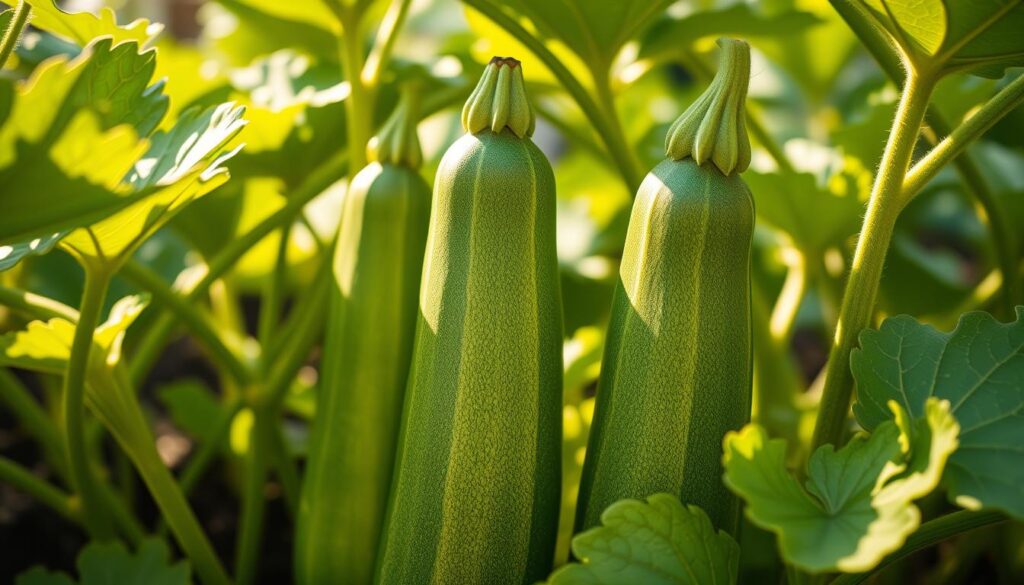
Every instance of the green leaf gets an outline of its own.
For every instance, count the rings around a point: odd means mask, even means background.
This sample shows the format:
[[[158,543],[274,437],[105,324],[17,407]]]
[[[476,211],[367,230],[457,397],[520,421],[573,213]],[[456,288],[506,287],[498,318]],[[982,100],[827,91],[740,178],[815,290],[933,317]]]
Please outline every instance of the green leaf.
[[[783,557],[792,564],[812,573],[836,571],[859,572],[870,570],[888,554],[899,548],[920,523],[920,512],[912,502],[930,493],[938,484],[947,459],[956,449],[959,428],[949,411],[949,404],[933,399],[925,406],[926,418],[911,423],[896,402],[891,403],[897,419],[878,426],[870,436],[859,435],[837,452],[830,444],[820,448],[809,459],[805,487],[786,469],[786,441],[779,439],[769,439],[765,430],[756,424],[725,437],[725,483],[747,502],[746,514],[753,523],[777,534]]]
[[[999,78],[1006,67],[1024,64],[1024,36],[1020,32],[1024,27],[1024,4],[1019,0],[859,0],[918,66],[932,66],[948,70],[969,70],[982,76]]]
[[[0,337],[0,364],[47,373],[62,374],[66,369],[74,336],[75,325],[64,319],[56,318],[45,322],[37,320],[29,323],[25,330],[7,333]],[[122,343],[127,330],[143,310],[148,302],[148,296],[128,296],[115,303],[106,322],[97,327],[94,336],[94,347],[90,355],[90,372],[112,368],[120,361]]]
[[[102,7],[97,15],[88,12],[68,13],[59,9],[54,0],[26,0],[33,9],[31,24],[35,27],[53,34],[84,47],[98,37],[110,37],[115,46],[125,42],[134,42],[141,46],[147,44],[162,31],[163,26],[144,19],[138,19],[126,25],[117,25],[115,11],[108,7]]]
[[[244,110],[229,103],[203,110],[195,109],[183,113],[178,122],[171,130],[158,132],[152,139],[149,151],[139,160],[125,182],[134,192],[149,192],[147,197],[107,218],[71,232],[60,244],[78,257],[116,265],[128,258],[138,246],[168,221],[184,206],[223,184],[229,176],[221,164],[235,154],[241,146],[227,152],[222,151],[245,125]]]
[[[879,428],[890,417],[878,405],[887,401],[896,401],[916,419],[923,416],[926,401],[937,397],[952,403],[951,411],[962,430],[959,437],[960,449],[950,459],[945,481],[951,496],[958,504],[971,509],[984,507],[1000,509],[1018,518],[1024,518],[1024,396],[1024,307],[1017,307],[1017,321],[1002,324],[985,312],[966,313],[952,332],[943,333],[908,316],[898,316],[886,320],[878,330],[865,330],[860,337],[861,348],[854,351],[850,362],[858,385],[858,399],[853,411],[864,428]]]
[[[151,538],[142,541],[137,552],[132,554],[119,542],[92,542],[79,553],[77,564],[80,580],[78,585],[191,585],[191,573],[187,561],[171,562],[169,551],[163,541]],[[75,581],[63,573],[50,572],[41,567],[35,567],[17,577],[14,585],[74,585]]]
[[[701,39],[728,36],[743,38],[797,35],[822,22],[815,14],[796,10],[788,10],[767,14],[748,4],[735,4],[724,8],[697,11],[679,18],[668,16],[656,22],[643,37],[638,57],[654,59],[673,54]]]
[[[31,78],[17,87],[6,121],[0,129],[0,199],[0,246],[24,242],[97,221],[147,194],[134,192],[121,182],[148,146],[139,136],[150,132],[164,115],[167,105],[158,85],[149,85],[154,66],[154,52],[138,53],[134,42],[113,47],[109,38],[90,44],[76,59],[54,58],[38,68]]]
[[[218,438],[218,424],[224,413],[224,409],[211,390],[199,380],[181,380],[162,387],[157,391],[161,401],[167,408],[172,420],[177,427],[201,443],[205,443]]]
[[[571,549],[579,562],[566,565],[556,571],[547,582],[553,585],[623,585],[641,583],[652,585],[664,584],[695,585],[736,583],[739,559],[739,545],[723,531],[716,532],[706,514],[696,506],[683,506],[676,497],[668,494],[653,494],[644,502],[629,499],[617,501],[604,511],[601,518],[603,525],[574,536]]]
[[[28,255],[41,255],[50,251],[64,234],[58,233],[48,236],[34,239],[30,241],[8,245],[0,246],[0,272],[4,271],[14,266],[23,258]]]

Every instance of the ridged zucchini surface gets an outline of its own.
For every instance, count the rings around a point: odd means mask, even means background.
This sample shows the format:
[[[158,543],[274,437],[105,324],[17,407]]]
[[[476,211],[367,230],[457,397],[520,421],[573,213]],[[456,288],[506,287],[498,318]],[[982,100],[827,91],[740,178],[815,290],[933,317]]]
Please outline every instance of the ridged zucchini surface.
[[[555,247],[555,182],[549,163],[529,138],[534,120],[526,100],[519,62],[512,59],[494,59],[467,103],[463,119],[468,132],[446,152],[436,176],[430,230],[424,265],[414,357],[407,392],[399,455],[378,570],[380,584],[520,584],[545,579],[551,568],[560,500],[562,337],[560,289]]]
[[[723,436],[749,421],[751,400],[750,251],[754,222],[752,194],[737,173],[749,164],[750,152],[742,119],[749,69],[749,49],[738,41],[722,41],[723,64],[713,85],[670,130],[667,142],[668,158],[656,166],[643,181],[633,205],[608,334],[578,502],[577,528],[596,526],[604,509],[621,498],[644,498],[660,491],[678,494],[684,503],[701,506],[719,529],[735,532],[739,514],[735,498],[722,482],[721,454]]]
[[[413,114],[405,103],[385,126],[369,157],[374,160],[353,178],[345,198],[334,262],[334,275],[319,389],[319,397],[299,511],[295,562],[297,582],[302,585],[360,584],[371,583],[379,538],[383,524],[414,337],[420,276],[429,222],[431,189],[416,169],[420,159]]]

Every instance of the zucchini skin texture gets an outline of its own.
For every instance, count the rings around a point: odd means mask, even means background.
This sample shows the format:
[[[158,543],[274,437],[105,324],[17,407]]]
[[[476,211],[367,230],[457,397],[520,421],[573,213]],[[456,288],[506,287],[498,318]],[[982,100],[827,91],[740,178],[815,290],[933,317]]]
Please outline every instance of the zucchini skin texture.
[[[376,580],[383,584],[527,584],[546,578],[551,569],[559,515],[562,399],[562,312],[555,244],[555,182],[549,163],[533,142],[506,129],[497,134],[488,130],[463,136],[446,152],[436,176],[431,224],[424,266],[414,359],[407,392],[399,454]]]
[[[595,526],[606,507],[623,497],[641,499],[658,492],[676,493],[685,504],[696,504],[706,511],[716,527],[735,534],[740,513],[736,498],[722,483],[721,444],[727,431],[740,429],[751,417],[750,249],[754,223],[753,199],[745,183],[735,174],[724,176],[713,164],[698,165],[692,158],[662,161],[645,178],[634,202],[611,317],[577,508],[577,530]]]
[[[408,167],[372,162],[353,178],[345,200],[334,262],[334,274],[324,352],[319,401],[300,504],[295,558],[297,583],[304,585],[371,583],[379,537],[384,520],[415,329],[419,280],[429,221],[431,189],[418,172]]]

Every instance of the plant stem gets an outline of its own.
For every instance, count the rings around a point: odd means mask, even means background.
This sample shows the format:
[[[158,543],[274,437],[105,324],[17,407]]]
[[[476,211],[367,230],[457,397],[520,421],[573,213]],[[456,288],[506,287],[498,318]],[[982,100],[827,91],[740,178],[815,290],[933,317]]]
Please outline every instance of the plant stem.
[[[0,69],[3,69],[8,59],[13,52],[19,40],[21,33],[25,26],[29,18],[31,12],[31,8],[25,0],[19,0],[9,25],[0,42]]]
[[[0,303],[21,313],[30,319],[47,320],[57,318],[65,319],[72,323],[78,323],[78,314],[77,310],[55,300],[23,290],[4,286],[0,286]]]
[[[228,585],[230,581],[187,501],[175,482],[170,472],[160,459],[154,445],[150,440],[144,444],[132,446],[128,451],[162,514],[173,531],[180,546],[189,559],[200,579],[206,585]]]
[[[873,187],[841,306],[832,348],[826,369],[826,378],[811,451],[824,444],[840,444],[845,430],[853,384],[849,363],[850,356],[861,331],[871,325],[877,293],[888,249],[897,218],[902,208],[901,194],[905,174],[910,162],[934,85],[933,77],[911,73],[907,78],[889,137]]]
[[[0,480],[31,496],[38,502],[49,507],[72,522],[79,523],[83,520],[77,509],[72,506],[72,496],[51,485],[20,465],[5,457],[0,456]]]
[[[267,469],[266,455],[268,450],[265,439],[267,435],[267,426],[271,424],[270,414],[264,409],[253,408],[253,424],[250,430],[244,481],[241,494],[242,506],[239,528],[239,536],[236,552],[235,574],[238,585],[250,585],[255,581],[261,541],[264,512],[264,486]]]
[[[63,409],[65,444],[72,488],[81,497],[85,524],[94,538],[105,539],[113,536],[112,527],[105,513],[98,487],[92,472],[85,431],[85,410],[84,403],[86,375],[94,342],[95,330],[100,321],[100,317],[110,279],[109,273],[97,265],[82,263],[85,270],[85,281],[79,314],[79,321],[76,327],[65,376],[63,391]]]
[[[210,317],[191,302],[179,295],[153,271],[139,263],[130,260],[122,267],[121,274],[148,292],[161,304],[190,329],[203,343],[208,351],[228,370],[239,385],[245,385],[251,381],[252,375],[249,369],[237,355],[223,341],[212,323]]]
[[[770,323],[771,336],[784,347],[788,347],[797,314],[807,289],[808,277],[805,258],[802,252],[795,247],[784,247],[782,251],[788,270],[783,286],[771,314]]]
[[[249,249],[273,231],[292,221],[307,203],[345,175],[347,152],[341,152],[322,164],[291,194],[286,205],[269,216],[244,234],[232,240],[208,264],[207,273],[183,296],[186,302],[196,302],[208,292],[211,285],[230,269]],[[176,323],[174,314],[166,313],[159,317],[139,344],[131,364],[131,376],[135,386],[140,384],[159,355]]]
[[[1003,294],[1005,309],[1011,315],[1014,306],[1019,299],[1019,279],[1015,277],[1017,252],[1011,248],[1013,239],[1002,212],[984,176],[968,150],[964,149],[961,156],[955,158],[954,163],[966,186],[985,210],[997,253],[1000,269],[1004,274]],[[831,4],[850,27],[890,79],[897,83],[902,79],[904,72],[897,50],[883,33],[872,23],[862,9],[845,0],[829,0]],[[928,113],[928,122],[937,133],[951,135],[950,125],[937,109]],[[911,199],[918,191],[908,190],[905,196]]]
[[[372,91],[379,85],[381,74],[386,67],[398,36],[406,18],[411,4],[411,0],[393,0],[378,29],[376,39],[370,52],[366,59],[361,74],[361,80],[363,85]]]
[[[1024,75],[1020,75],[1015,80],[1004,87],[992,98],[942,140],[929,152],[916,163],[907,175],[903,190],[904,203],[915,195],[950,161],[961,154],[971,144],[979,138],[997,122],[1024,101]]]
[[[280,230],[278,246],[272,271],[267,275],[261,300],[257,338],[260,343],[261,348],[266,348],[277,330],[280,320],[285,286],[287,279],[288,265],[287,254],[292,224],[285,224]]]
[[[590,93],[547,47],[514,19],[489,0],[463,0],[463,3],[473,8],[504,29],[513,36],[542,61],[576,102],[601,138],[629,191],[634,194],[639,186],[642,174],[633,156],[631,148],[622,135],[614,130],[619,121],[613,121],[608,118],[605,111],[592,98]],[[602,80],[595,79],[595,84],[601,86]]]
[[[869,578],[893,563],[923,549],[927,548],[952,537],[978,528],[1006,521],[1007,517],[1002,513],[994,511],[979,511],[961,510],[924,523],[909,537],[900,549],[888,556],[870,572],[864,573],[841,575],[831,581],[830,585],[855,585],[866,582]]]
[[[355,10],[342,8],[339,12],[343,31],[339,40],[340,46],[340,57],[345,77],[350,82],[350,93],[345,102],[350,174],[357,172],[366,164],[366,146],[372,136],[374,112],[373,102],[369,90],[363,83],[361,74],[364,66],[364,48],[362,39],[363,15]]]

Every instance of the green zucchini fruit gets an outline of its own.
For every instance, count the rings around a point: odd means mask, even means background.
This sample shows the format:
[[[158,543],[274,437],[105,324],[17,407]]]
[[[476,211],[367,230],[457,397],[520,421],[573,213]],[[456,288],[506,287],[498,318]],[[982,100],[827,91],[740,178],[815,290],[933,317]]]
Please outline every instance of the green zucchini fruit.
[[[298,515],[295,565],[298,584],[371,583],[379,537],[384,519],[405,390],[414,339],[419,281],[429,222],[431,189],[418,171],[422,158],[416,132],[415,92],[406,92],[398,108],[368,147],[370,163],[353,178],[345,198],[334,260],[334,273],[317,410]]]
[[[596,526],[603,509],[621,498],[643,499],[657,492],[677,493],[684,503],[701,506],[719,529],[735,533],[739,509],[732,493],[722,484],[721,447],[726,431],[738,429],[749,420],[751,400],[750,249],[754,223],[753,198],[739,175],[750,163],[750,147],[744,124],[744,103],[749,77],[749,49],[745,42],[721,39],[721,66],[711,86],[670,128],[666,141],[667,158],[646,175],[634,201],[611,317],[577,506],[577,529]]]
[[[529,583],[546,578],[551,568],[559,514],[562,390],[562,316],[555,242],[555,181],[548,161],[530,139],[534,123],[519,62],[510,58],[493,58],[462,112],[466,133],[446,153],[436,174],[430,231],[424,264],[414,357],[407,393],[395,476],[376,577],[381,584],[476,583],[510,584]]]

